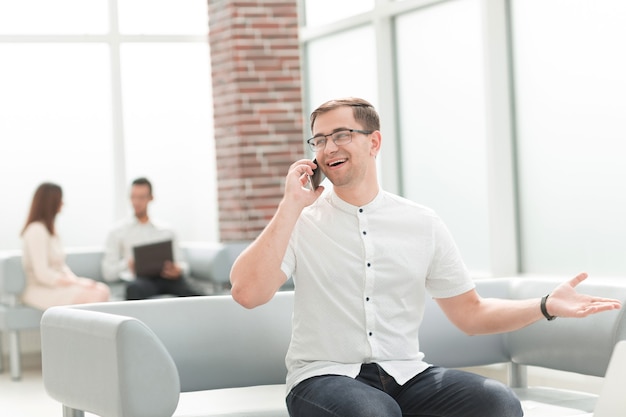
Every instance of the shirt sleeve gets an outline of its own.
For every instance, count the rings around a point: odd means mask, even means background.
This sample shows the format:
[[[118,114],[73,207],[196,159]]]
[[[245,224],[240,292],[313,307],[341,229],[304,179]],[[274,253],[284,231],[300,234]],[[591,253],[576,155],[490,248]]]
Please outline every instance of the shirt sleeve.
[[[22,237],[23,241],[24,249],[28,254],[27,258],[30,263],[35,278],[39,283],[50,286],[54,286],[62,277],[63,273],[53,268],[49,263],[50,255],[49,251],[51,236],[45,226],[39,223],[31,223],[26,229]]]
[[[462,294],[470,290],[475,287],[468,270],[463,261],[457,246],[450,232],[441,219],[436,218],[433,224],[432,235],[434,246],[434,251],[432,261],[428,272],[426,284],[428,290],[434,298],[447,298]]]
[[[298,223],[296,223],[288,244],[286,251],[281,264],[280,268],[287,278],[287,279],[292,278],[296,267],[295,247],[296,243],[296,237],[298,234]]]
[[[182,272],[182,276],[187,277],[189,276],[190,270],[189,264],[187,263],[179,244],[178,239],[172,231],[172,238],[173,254],[174,262],[181,268]]]
[[[128,261],[124,258],[123,249],[123,243],[120,234],[118,230],[114,230],[109,233],[106,240],[104,256],[102,262],[102,273],[105,280],[111,282],[118,280],[120,278],[120,274],[127,269]]]

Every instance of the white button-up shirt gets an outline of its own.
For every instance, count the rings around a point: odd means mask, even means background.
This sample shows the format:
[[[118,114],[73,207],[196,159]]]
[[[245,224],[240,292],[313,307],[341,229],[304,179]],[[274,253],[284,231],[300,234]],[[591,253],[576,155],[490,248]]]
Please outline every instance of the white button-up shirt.
[[[179,246],[177,237],[174,231],[167,225],[151,220],[145,223],[139,222],[135,216],[133,216],[118,223],[109,233],[106,240],[105,253],[102,262],[102,266],[103,276],[106,281],[114,281],[122,278],[128,280],[134,278],[134,274],[129,271],[128,266],[128,260],[133,258],[133,247],[135,246],[169,240],[173,241],[173,259],[181,268],[184,276],[188,275],[189,267],[184,258],[181,250]]]
[[[426,291],[435,298],[452,297],[471,290],[474,286],[451,235],[439,217],[430,209],[382,190],[373,201],[361,207],[348,204],[331,191],[322,195],[317,201],[303,211],[295,227],[281,268],[288,277],[292,275],[295,286],[295,298],[292,337],[286,360],[288,370],[287,383],[288,390],[304,379],[318,375],[333,374],[357,377],[362,363],[377,363],[401,385],[428,367],[419,348],[418,330],[423,317]]]

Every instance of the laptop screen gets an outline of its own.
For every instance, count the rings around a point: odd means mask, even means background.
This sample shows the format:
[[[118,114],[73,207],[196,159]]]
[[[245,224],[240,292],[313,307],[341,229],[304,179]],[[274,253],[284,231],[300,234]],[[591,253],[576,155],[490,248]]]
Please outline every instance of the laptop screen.
[[[147,277],[145,278],[159,277],[163,268],[164,261],[173,261],[173,248],[171,240],[167,240],[133,247],[135,274],[138,277]]]

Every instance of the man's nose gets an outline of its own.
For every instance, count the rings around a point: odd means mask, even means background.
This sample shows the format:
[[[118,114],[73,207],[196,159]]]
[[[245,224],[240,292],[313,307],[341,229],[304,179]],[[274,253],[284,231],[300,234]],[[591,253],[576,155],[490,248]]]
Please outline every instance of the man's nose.
[[[334,153],[338,148],[338,144],[337,146],[332,138],[328,138],[325,145],[324,152],[328,154]]]

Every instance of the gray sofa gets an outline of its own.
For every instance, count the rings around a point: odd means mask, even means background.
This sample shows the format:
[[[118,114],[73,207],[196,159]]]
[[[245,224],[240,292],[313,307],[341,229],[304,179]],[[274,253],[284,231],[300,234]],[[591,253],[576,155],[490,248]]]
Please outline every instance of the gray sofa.
[[[19,332],[25,330],[39,328],[42,311],[25,306],[20,303],[19,298],[25,286],[25,279],[21,261],[21,251],[0,251],[0,336],[8,336],[9,357],[12,380],[19,380],[21,376],[21,354]],[[190,279],[208,294],[223,294],[229,290],[229,273],[232,263],[238,254],[250,243],[248,242],[212,243],[185,242],[180,245],[184,256],[190,267]],[[78,275],[92,278],[104,282],[101,271],[101,262],[104,254],[102,248],[71,248],[66,251],[68,265]],[[112,300],[122,300],[124,296],[124,282],[106,283],[111,287]],[[4,368],[2,361],[3,357],[0,342],[0,373]]]
[[[64,405],[64,416],[82,416],[84,411],[107,417],[176,416],[287,416],[284,400],[285,356],[290,336],[293,292],[278,292],[268,304],[249,311],[235,303],[229,295],[183,299],[165,299],[106,303],[68,307],[55,307],[46,311],[41,321],[43,374],[45,388],[52,397]],[[533,366],[604,377],[615,343],[626,338],[626,323],[623,311],[612,311],[582,319],[558,319],[552,322],[542,321],[519,331],[498,335],[467,337],[451,325],[434,302],[427,299],[425,321],[420,333],[422,350],[430,363],[451,367],[469,367],[508,363],[510,382],[522,400],[526,417],[572,416],[593,411],[598,396],[589,393],[568,391],[557,387],[528,387],[526,383],[526,367]],[[478,290],[485,297],[523,298],[540,296],[549,292],[561,279],[550,278],[513,277],[477,281]],[[615,297],[626,303],[626,279],[594,279],[581,284],[580,289],[591,294]],[[626,415],[625,408],[615,415]]]

